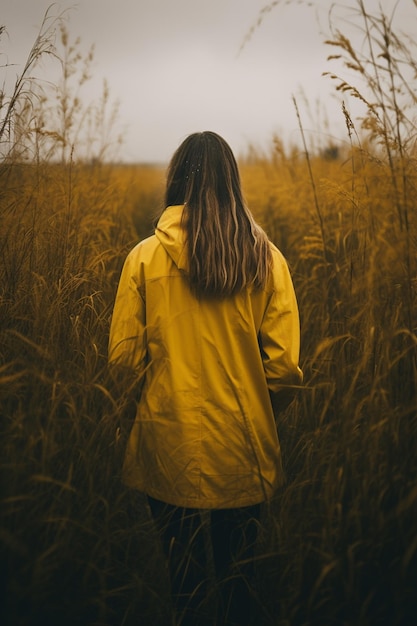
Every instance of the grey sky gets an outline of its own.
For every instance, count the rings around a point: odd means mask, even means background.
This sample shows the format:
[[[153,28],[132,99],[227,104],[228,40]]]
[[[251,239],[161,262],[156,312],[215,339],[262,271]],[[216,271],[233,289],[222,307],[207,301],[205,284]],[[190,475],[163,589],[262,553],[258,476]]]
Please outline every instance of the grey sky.
[[[323,71],[335,69],[326,59],[331,50],[323,44],[331,0],[310,3],[299,0],[282,0],[268,13],[240,53],[241,43],[269,0],[78,0],[77,5],[63,0],[57,3],[54,14],[70,6],[68,29],[72,38],[80,36],[85,49],[95,43],[94,77],[86,93],[86,99],[99,98],[104,77],[108,80],[112,99],[120,101],[119,124],[126,132],[121,157],[128,161],[166,161],[187,133],[208,129],[217,131],[225,137],[237,153],[244,151],[250,142],[263,149],[268,146],[274,132],[289,141],[298,141],[299,131],[291,96],[303,91],[314,111],[318,101],[330,122],[330,131],[337,136],[345,132],[339,103],[330,80],[322,76]],[[25,59],[51,0],[1,0],[0,23],[6,26],[9,38],[0,41],[0,50],[7,53],[8,61],[21,65]],[[399,0],[398,20],[407,26],[412,15],[416,27],[414,0]],[[397,2],[393,0],[382,0],[382,5],[389,13]],[[344,0],[343,5],[357,6],[355,0]],[[307,116],[304,121],[306,128],[315,126]],[[375,0],[367,0],[366,5],[378,5]]]

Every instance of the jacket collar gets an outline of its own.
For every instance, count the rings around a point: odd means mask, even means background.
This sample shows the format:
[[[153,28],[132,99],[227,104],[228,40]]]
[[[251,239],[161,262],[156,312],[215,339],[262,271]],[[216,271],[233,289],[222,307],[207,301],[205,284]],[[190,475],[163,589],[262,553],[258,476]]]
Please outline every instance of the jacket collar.
[[[161,216],[156,227],[155,234],[159,241],[178,268],[188,273],[188,257],[186,243],[186,234],[181,223],[184,205],[176,205],[167,207]]]

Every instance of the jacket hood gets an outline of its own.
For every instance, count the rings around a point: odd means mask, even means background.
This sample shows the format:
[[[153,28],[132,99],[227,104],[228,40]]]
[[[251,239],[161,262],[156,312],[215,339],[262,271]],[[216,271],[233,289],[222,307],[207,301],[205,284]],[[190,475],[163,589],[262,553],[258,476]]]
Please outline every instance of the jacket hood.
[[[186,234],[181,224],[182,215],[184,209],[184,205],[177,205],[167,207],[161,216],[156,226],[155,235],[161,244],[180,271],[188,272],[188,258],[186,242]]]

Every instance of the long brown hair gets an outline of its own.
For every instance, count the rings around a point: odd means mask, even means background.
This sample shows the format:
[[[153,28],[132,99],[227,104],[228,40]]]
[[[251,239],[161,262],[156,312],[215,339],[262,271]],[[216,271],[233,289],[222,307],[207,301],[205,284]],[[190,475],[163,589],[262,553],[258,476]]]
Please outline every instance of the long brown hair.
[[[238,165],[231,149],[225,140],[214,132],[206,131],[189,135],[175,152],[168,167],[165,200],[165,206],[184,204],[183,222],[187,236],[189,264],[189,277],[191,288],[197,295],[216,296],[229,296],[250,285],[259,288],[264,287],[268,278],[271,262],[271,252],[267,236],[254,219],[243,198]]]

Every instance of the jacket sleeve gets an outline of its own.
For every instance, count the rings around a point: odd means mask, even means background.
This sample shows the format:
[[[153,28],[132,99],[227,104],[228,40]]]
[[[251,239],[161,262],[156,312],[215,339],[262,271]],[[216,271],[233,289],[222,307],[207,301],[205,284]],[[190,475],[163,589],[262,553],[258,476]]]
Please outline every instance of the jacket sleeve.
[[[293,285],[288,266],[283,256],[275,249],[273,253],[274,262],[272,271],[273,289],[267,304],[259,334],[259,341],[268,388],[272,394],[284,391],[293,386],[299,386],[303,377],[299,364],[300,336],[300,328],[298,308]]]
[[[113,312],[110,329],[108,356],[109,364],[119,370],[127,370],[134,371],[137,378],[142,378],[146,367],[146,313],[144,295],[144,291],[141,287],[141,276],[139,260],[135,248],[127,257],[122,270],[117,291]]]

